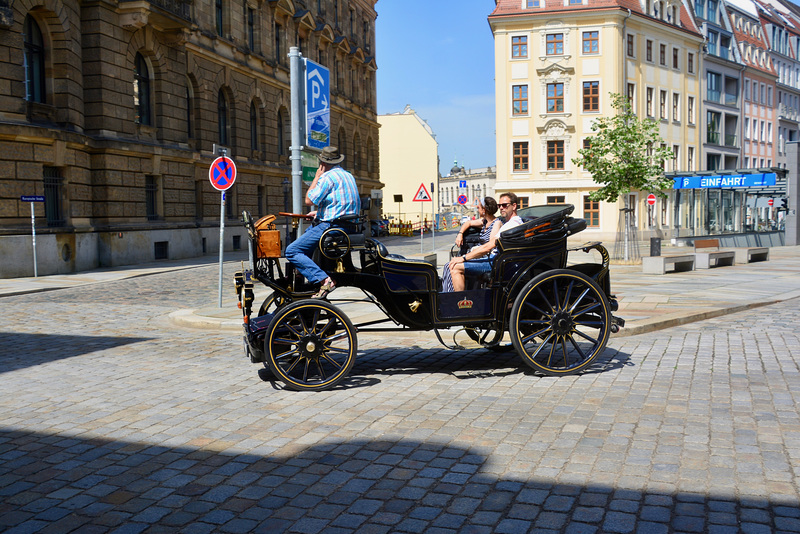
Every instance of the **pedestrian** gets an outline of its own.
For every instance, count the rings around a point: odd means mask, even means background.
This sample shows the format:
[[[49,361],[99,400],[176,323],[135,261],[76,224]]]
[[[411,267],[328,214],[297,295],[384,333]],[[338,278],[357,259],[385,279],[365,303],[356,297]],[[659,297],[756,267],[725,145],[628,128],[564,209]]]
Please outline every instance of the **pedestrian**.
[[[465,221],[461,227],[455,239],[455,245],[461,248],[459,256],[467,253],[469,249],[465,237],[465,233],[474,228],[481,228],[481,230],[476,245],[481,245],[488,242],[495,227],[502,225],[503,221],[495,216],[498,209],[497,203],[493,197],[487,197],[479,199],[479,204],[478,209],[479,219]],[[450,269],[450,263],[444,265],[442,280],[443,292],[450,292],[454,291]]]
[[[361,208],[359,192],[353,175],[340,167],[345,155],[340,155],[338,147],[330,146],[324,148],[318,157],[319,165],[305,198],[306,205],[315,205],[317,209],[308,213],[308,217],[313,219],[312,227],[305,231],[302,236],[286,247],[285,257],[311,284],[319,284],[318,292],[311,298],[325,298],[337,285],[309,256],[317,246],[323,233],[330,228],[335,220],[348,215],[358,215]]]
[[[465,290],[465,279],[467,275],[477,277],[485,273],[491,272],[494,257],[496,253],[496,241],[500,234],[523,223],[522,219],[517,215],[518,199],[516,194],[509,192],[501,195],[499,205],[501,216],[506,220],[502,226],[496,226],[488,242],[472,249],[467,254],[452,259],[448,264],[452,279],[453,291],[461,291]]]

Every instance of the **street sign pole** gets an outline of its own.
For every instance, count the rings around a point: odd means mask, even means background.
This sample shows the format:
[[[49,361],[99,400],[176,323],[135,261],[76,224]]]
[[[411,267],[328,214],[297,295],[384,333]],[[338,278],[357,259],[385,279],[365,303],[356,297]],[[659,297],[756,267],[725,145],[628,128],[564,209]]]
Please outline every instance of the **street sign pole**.
[[[227,149],[219,149],[220,156],[215,159],[210,166],[209,171],[209,179],[213,187],[221,192],[220,226],[219,247],[219,307],[222,307],[223,255],[224,257],[224,231],[225,209],[225,192],[232,187],[235,181],[237,173],[235,163],[226,157],[227,153]]]
[[[302,139],[303,133],[302,129],[305,115],[304,110],[304,92],[301,88],[301,82],[305,77],[305,73],[302,67],[302,55],[298,47],[291,47],[289,52],[290,64],[290,94],[291,116],[291,145],[290,150],[292,182],[292,213],[302,213],[302,201],[301,197],[302,189]],[[298,219],[299,225],[297,231],[298,238],[303,232],[303,224],[302,219]]]
[[[218,292],[218,307],[222,309],[222,297],[223,275],[224,238],[225,203],[225,192],[224,189],[221,193],[220,226],[219,241],[219,269]],[[223,149],[221,154],[224,159],[227,151]]]
[[[34,277],[38,277],[37,259],[36,244],[35,218],[34,202],[32,200],[30,203],[31,213],[32,235],[33,260],[34,270]]]

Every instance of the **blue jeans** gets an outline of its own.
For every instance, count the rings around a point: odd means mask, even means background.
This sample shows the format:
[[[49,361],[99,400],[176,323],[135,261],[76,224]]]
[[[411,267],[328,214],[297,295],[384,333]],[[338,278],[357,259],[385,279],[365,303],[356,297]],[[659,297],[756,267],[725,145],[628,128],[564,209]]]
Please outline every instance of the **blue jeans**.
[[[310,257],[318,246],[320,240],[322,235],[327,229],[331,227],[331,223],[327,222],[320,222],[320,223],[307,229],[298,239],[286,247],[285,254],[286,259],[311,283],[322,283],[328,276]]]

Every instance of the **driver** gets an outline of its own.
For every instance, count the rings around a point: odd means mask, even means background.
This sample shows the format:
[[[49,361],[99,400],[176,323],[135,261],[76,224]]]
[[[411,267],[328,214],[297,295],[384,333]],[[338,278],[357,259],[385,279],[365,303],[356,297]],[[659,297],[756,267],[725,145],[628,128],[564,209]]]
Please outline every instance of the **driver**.
[[[323,233],[332,226],[332,221],[348,215],[358,215],[361,207],[358,189],[353,175],[339,166],[344,159],[337,147],[330,146],[324,148],[318,157],[319,167],[305,197],[305,205],[317,205],[317,210],[309,212],[308,217],[314,219],[313,226],[304,232],[302,236],[286,247],[285,257],[311,284],[320,284],[319,291],[311,298],[325,298],[337,285],[309,256],[317,246]]]
[[[452,279],[453,291],[463,291],[465,287],[465,275],[476,277],[491,271],[493,258],[496,253],[496,240],[501,233],[523,223],[522,219],[517,215],[518,199],[516,194],[509,192],[501,195],[497,204],[501,215],[507,221],[501,226],[495,225],[488,242],[472,249],[465,255],[452,259],[448,264]]]

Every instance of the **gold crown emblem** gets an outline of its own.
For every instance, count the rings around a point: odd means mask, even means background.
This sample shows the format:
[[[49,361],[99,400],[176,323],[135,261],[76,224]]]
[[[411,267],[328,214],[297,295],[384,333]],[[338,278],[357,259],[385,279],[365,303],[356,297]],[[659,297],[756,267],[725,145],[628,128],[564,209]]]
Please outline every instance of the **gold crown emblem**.
[[[461,301],[458,302],[457,305],[459,309],[465,309],[472,308],[473,304],[473,301],[465,298]]]

